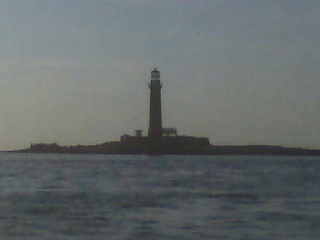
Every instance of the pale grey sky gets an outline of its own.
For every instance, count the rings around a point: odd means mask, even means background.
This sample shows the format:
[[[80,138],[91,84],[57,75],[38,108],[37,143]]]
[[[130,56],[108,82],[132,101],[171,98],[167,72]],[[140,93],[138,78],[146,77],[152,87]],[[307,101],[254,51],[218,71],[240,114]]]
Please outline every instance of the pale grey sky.
[[[119,139],[121,135],[141,129],[147,134],[148,120],[149,91],[147,84],[150,79],[150,72],[155,66],[160,70],[163,83],[163,125],[169,127],[177,127],[180,134],[210,137],[211,144],[271,144],[320,148],[320,77],[320,1],[314,0],[112,0],[0,0],[0,110],[0,150],[27,148],[30,143],[53,142],[63,145],[100,143]]]

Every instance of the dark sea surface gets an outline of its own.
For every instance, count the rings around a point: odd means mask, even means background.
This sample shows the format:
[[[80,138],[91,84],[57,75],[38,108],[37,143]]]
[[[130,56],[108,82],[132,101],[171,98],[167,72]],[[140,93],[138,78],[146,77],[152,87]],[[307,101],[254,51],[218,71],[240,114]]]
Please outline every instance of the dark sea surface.
[[[123,239],[241,239],[245,240],[256,239],[279,239],[283,240],[302,239],[320,239],[320,157],[206,156],[137,156],[103,155],[8,154],[2,153],[0,159],[0,239]]]

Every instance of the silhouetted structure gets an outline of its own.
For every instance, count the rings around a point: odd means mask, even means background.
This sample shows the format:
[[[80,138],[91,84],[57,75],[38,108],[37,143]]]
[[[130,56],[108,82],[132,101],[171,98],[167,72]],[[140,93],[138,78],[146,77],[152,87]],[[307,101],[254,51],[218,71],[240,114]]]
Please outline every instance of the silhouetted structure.
[[[151,73],[151,82],[149,83],[150,93],[150,108],[149,123],[149,127],[148,136],[153,139],[158,139],[162,137],[162,122],[161,101],[161,92],[162,84],[160,80],[160,72],[155,68]]]
[[[42,143],[38,144],[31,144],[29,148],[16,152],[37,153],[59,153],[104,154],[180,154],[189,155],[189,154],[198,155],[272,155],[320,156],[320,150],[313,150],[297,148],[287,148],[279,146],[252,145],[242,146],[214,146],[210,144],[209,139],[204,137],[183,136],[178,136],[176,128],[162,128],[161,101],[161,90],[162,84],[160,81],[160,72],[155,68],[151,73],[151,82],[149,83],[150,91],[150,113],[148,137],[143,137],[141,129],[135,130],[135,136],[131,136],[127,134],[121,136],[121,141],[109,142],[98,144],[85,146],[81,145],[65,147],[55,143],[47,144]]]

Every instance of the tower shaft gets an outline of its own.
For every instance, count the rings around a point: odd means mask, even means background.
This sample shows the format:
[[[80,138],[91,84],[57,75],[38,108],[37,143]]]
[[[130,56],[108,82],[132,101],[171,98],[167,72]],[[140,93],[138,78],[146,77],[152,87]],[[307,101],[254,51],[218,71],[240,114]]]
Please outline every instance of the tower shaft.
[[[160,81],[160,72],[155,69],[151,72],[151,82],[149,83],[150,93],[150,108],[149,123],[149,127],[148,136],[152,138],[161,138],[162,136],[162,121],[161,100],[161,91],[162,85]]]

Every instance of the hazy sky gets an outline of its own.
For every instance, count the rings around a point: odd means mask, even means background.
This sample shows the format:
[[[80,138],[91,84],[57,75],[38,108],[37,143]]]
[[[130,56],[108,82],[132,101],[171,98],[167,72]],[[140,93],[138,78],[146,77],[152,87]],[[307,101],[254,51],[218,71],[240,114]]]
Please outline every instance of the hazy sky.
[[[187,135],[208,136],[212,144],[271,144],[320,148],[320,13],[320,0],[72,0],[0,0],[0,110],[0,150],[27,148],[30,143],[53,142],[63,145],[100,143],[119,139],[125,133],[133,134],[135,129],[142,129],[146,135],[148,124],[150,71],[156,66],[160,70],[163,83],[163,125],[167,127],[177,127],[178,133]]]

